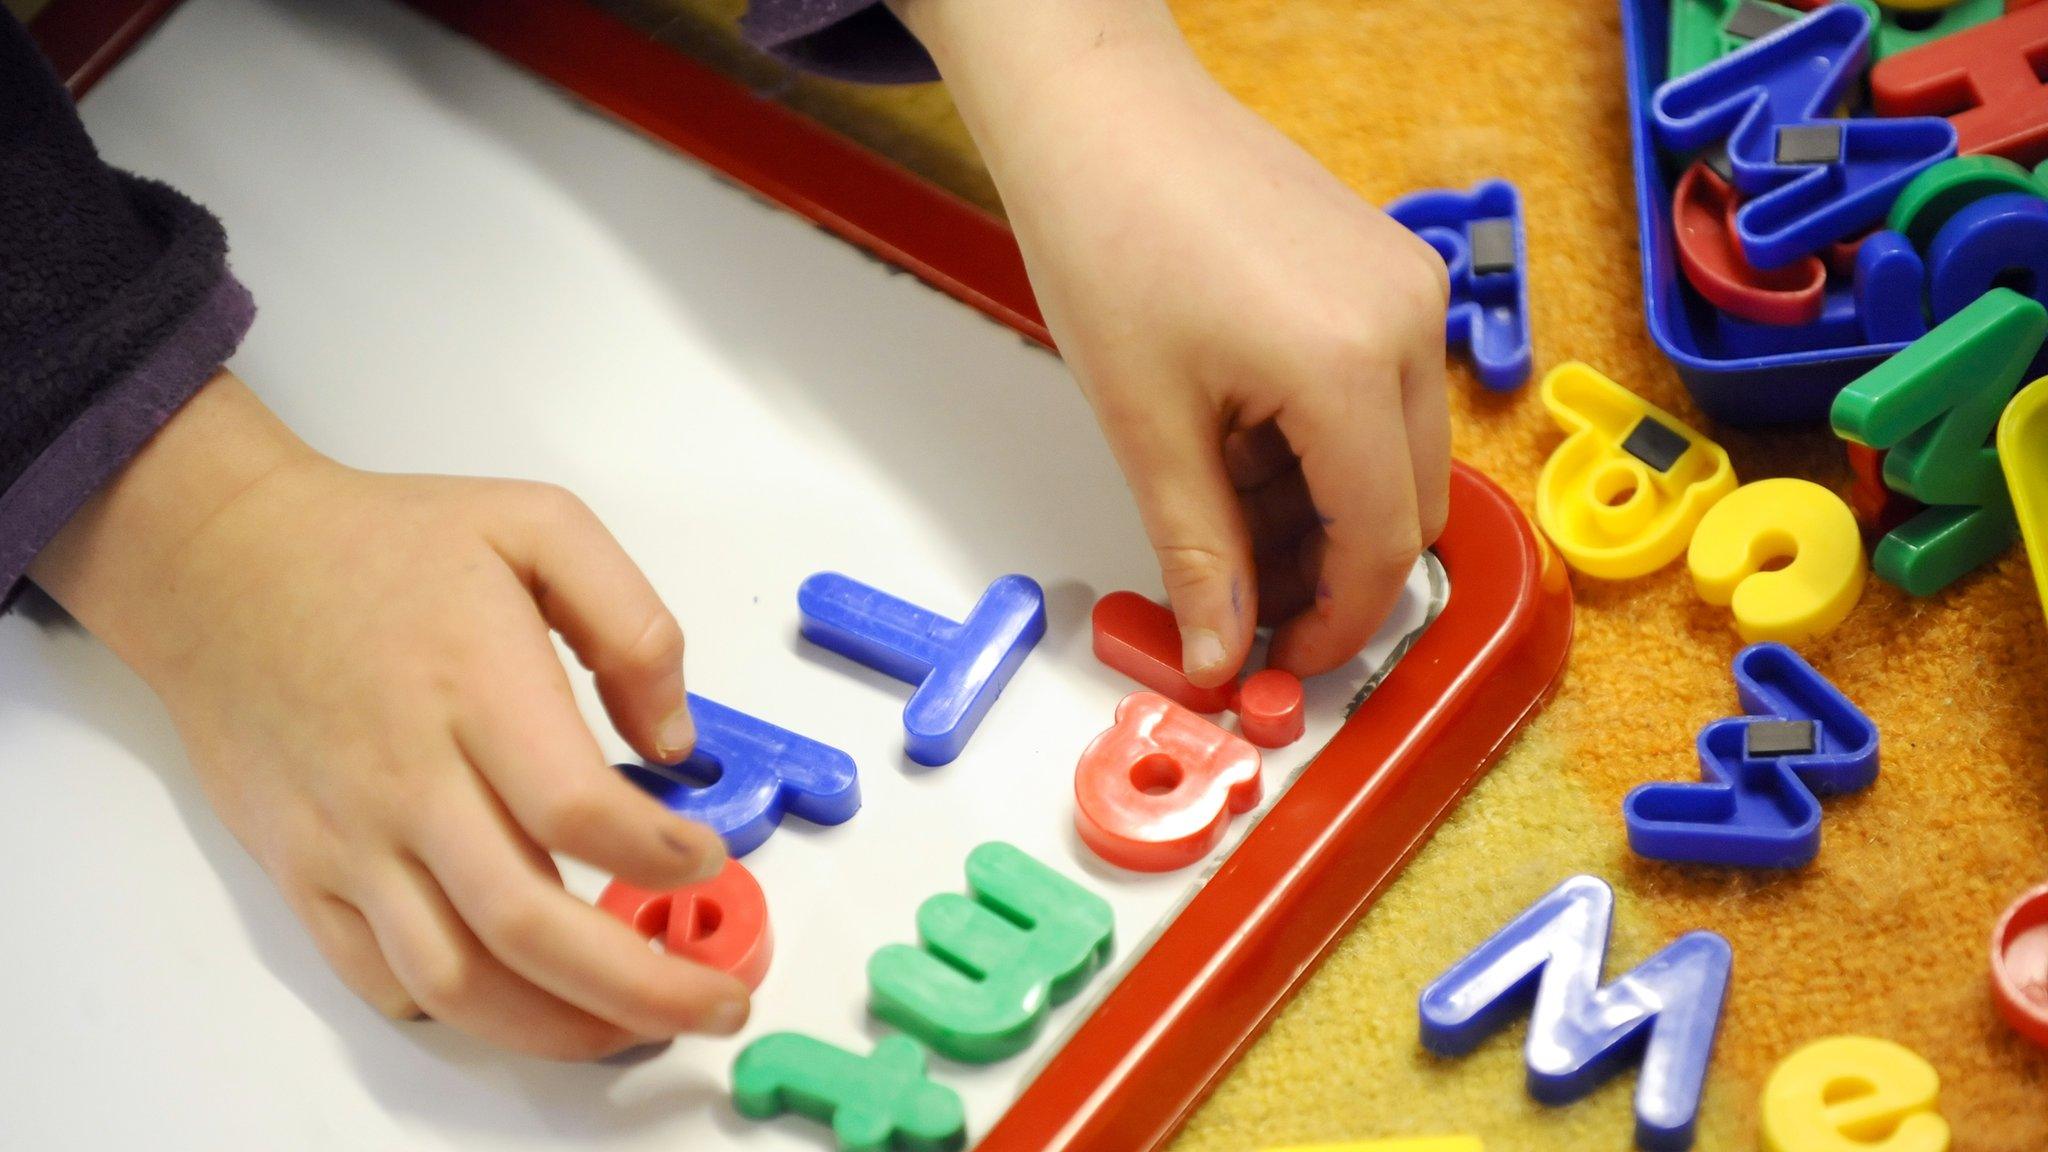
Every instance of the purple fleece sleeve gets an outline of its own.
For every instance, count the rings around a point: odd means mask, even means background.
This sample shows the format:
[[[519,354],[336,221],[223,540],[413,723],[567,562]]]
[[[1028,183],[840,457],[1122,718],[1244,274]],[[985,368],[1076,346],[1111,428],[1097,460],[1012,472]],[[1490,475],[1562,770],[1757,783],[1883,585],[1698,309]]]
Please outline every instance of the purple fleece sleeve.
[[[216,218],[167,186],[114,170],[101,162],[58,81],[18,21],[0,11],[0,610],[14,597],[29,563],[92,494],[113,476],[221,365],[254,320],[253,300],[227,269],[225,236]]]
[[[902,83],[938,80],[938,73],[928,54],[881,0],[752,0],[741,22],[742,33],[751,44],[804,70],[831,77],[865,83]],[[1030,0],[984,0],[993,3],[1026,2]]]

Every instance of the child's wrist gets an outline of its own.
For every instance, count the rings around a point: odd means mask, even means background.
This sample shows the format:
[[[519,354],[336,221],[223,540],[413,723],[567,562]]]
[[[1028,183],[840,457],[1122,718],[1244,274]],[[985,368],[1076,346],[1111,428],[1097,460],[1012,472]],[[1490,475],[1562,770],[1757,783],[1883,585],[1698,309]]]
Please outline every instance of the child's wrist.
[[[148,666],[160,663],[170,637],[169,603],[181,592],[178,570],[182,555],[200,539],[206,526],[267,477],[295,463],[319,457],[279,422],[239,380],[223,370],[207,384],[67,523],[30,566],[29,577],[134,668],[149,676]]]
[[[890,6],[931,53],[999,186],[1008,174],[1031,170],[1076,133],[1089,117],[1133,115],[1144,103],[1191,82],[1209,83],[1162,0],[1037,0],[1030,4],[993,4],[980,0],[888,0]]]

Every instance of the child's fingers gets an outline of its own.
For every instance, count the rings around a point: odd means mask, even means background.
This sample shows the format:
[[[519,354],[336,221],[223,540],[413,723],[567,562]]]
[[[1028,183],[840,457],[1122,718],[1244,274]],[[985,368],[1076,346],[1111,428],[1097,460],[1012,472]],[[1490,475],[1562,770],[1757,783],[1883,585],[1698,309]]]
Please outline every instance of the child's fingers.
[[[654,588],[597,517],[573,495],[551,487],[520,485],[514,526],[501,543],[501,552],[531,590],[545,618],[591,672],[616,730],[644,757],[671,763],[687,755],[696,738],[687,708],[683,678],[684,634]]]
[[[1104,421],[1118,439],[1116,447],[1158,561],[1168,599],[1181,629],[1184,672],[1201,687],[1222,684],[1236,673],[1248,652],[1256,609],[1249,537],[1239,502],[1224,463],[1220,428],[1200,426],[1197,414],[1184,419],[1169,415],[1137,427],[1132,422]]]
[[[1258,566],[1260,626],[1277,627],[1313,606],[1315,571],[1313,567],[1320,549],[1321,537],[1317,534],[1299,539],[1284,548],[1258,556]]]
[[[729,1035],[744,1025],[748,1008],[746,986],[726,974],[652,950],[632,929],[545,879],[522,854],[518,832],[484,795],[453,791],[430,802],[413,832],[413,847],[482,944],[509,969],[554,996],[644,1038],[667,1039],[685,1031]]]
[[[716,876],[726,859],[723,844],[713,832],[668,810],[607,764],[575,704],[551,646],[537,623],[530,628],[500,627],[492,659],[490,690],[471,696],[455,719],[455,736],[461,750],[530,838],[546,848],[603,868],[639,886],[660,890]]]
[[[422,1011],[390,967],[367,921],[354,905],[331,893],[285,890],[285,896],[335,973],[356,996],[390,1020],[401,1021],[416,1019]]]
[[[1318,516],[1305,478],[1297,467],[1280,474],[1261,487],[1240,493],[1255,556],[1262,556],[1283,550],[1292,550],[1301,537],[1318,528]]]
[[[1432,332],[1403,375],[1403,407],[1408,450],[1413,472],[1420,538],[1424,548],[1434,544],[1447,521],[1452,434],[1449,407],[1445,400],[1446,385],[1443,346],[1437,332]]]
[[[409,859],[384,871],[364,900],[366,916],[393,971],[415,1001],[432,1018],[493,1044],[533,1055],[560,1060],[591,1060],[643,1042],[640,1036],[566,1003],[521,977],[492,955],[468,928],[434,880]]]
[[[1390,611],[1421,548],[1414,475],[1406,442],[1404,415],[1394,404],[1378,407],[1330,401],[1331,391],[1310,389],[1280,418],[1283,429],[1299,452],[1304,474],[1323,522],[1314,606],[1281,626],[1274,637],[1268,662],[1303,676],[1326,672],[1360,653]],[[1353,389],[1351,396],[1397,398],[1397,387]]]
[[[1241,491],[1248,491],[1264,486],[1287,471],[1295,470],[1297,465],[1293,450],[1274,422],[1267,420],[1248,428],[1233,431],[1225,438],[1224,447],[1225,464],[1234,487]]]
[[[1420,278],[1428,286],[1412,294],[1411,332],[1401,380],[1407,447],[1413,469],[1420,540],[1424,548],[1434,545],[1447,520],[1452,438],[1450,411],[1447,401],[1445,319],[1450,293],[1450,278],[1441,254],[1430,244],[1417,238],[1413,250],[1424,269]]]

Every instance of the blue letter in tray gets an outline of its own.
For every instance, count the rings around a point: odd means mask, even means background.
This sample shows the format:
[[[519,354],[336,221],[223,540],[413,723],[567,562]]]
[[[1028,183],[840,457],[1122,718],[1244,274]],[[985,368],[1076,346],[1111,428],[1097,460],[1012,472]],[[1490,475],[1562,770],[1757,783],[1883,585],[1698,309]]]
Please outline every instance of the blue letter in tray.
[[[1854,4],[1832,4],[1656,90],[1651,114],[1660,145],[1677,153],[1699,152],[1725,140],[1736,184],[1747,200],[1736,213],[1736,236],[1746,256],[1759,269],[1779,268],[1878,224],[1906,184],[1920,171],[1956,153],[1956,129],[1939,117],[1835,119],[1833,113],[1861,76],[1868,57],[1873,18]]]

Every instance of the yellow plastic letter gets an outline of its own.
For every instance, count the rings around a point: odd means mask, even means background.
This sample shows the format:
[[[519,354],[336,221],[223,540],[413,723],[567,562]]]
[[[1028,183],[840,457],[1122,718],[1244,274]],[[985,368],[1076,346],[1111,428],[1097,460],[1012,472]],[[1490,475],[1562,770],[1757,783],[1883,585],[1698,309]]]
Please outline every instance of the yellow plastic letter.
[[[1708,509],[1737,486],[1729,455],[1718,445],[1581,362],[1571,362],[1550,371],[1540,387],[1543,403],[1568,436],[1546,461],[1537,484],[1537,520],[1570,567],[1599,579],[1625,579],[1652,573],[1683,553],[1696,525]]]
[[[1887,1040],[1840,1035],[1811,1043],[1782,1060],[1766,1082],[1762,1100],[1763,1144],[1766,1152],[1946,1152],[1950,1145],[1950,1127],[1935,1110],[1940,1081],[1933,1067],[1911,1050]]]
[[[2048,612],[2048,376],[2030,383],[2016,394],[2003,413],[1996,434],[1997,451],[2014,506],[2044,612]]]
[[[1791,644],[1832,629],[1846,618],[1865,586],[1867,567],[1856,519],[1844,502],[1830,490],[1804,480],[1777,477],[1744,485],[1714,506],[1700,521],[1688,551],[1688,563],[1698,594],[1710,604],[1732,607],[1737,631],[1745,642],[1777,641]]]

